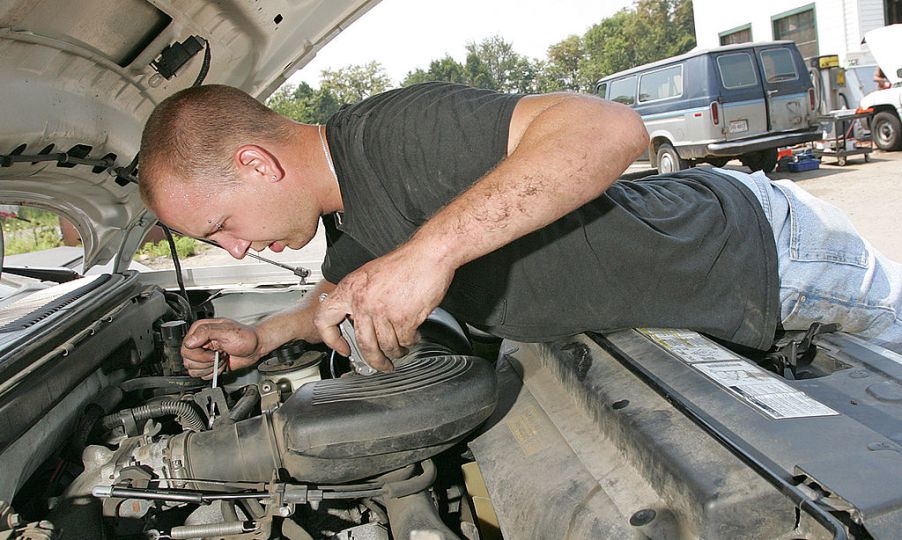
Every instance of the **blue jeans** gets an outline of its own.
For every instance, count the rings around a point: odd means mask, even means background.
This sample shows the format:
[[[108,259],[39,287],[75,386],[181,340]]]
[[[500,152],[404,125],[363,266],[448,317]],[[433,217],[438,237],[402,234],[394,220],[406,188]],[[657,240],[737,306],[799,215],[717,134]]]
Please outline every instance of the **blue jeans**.
[[[730,170],[718,169],[740,181],[755,193],[772,227],[777,248],[780,283],[781,323],[786,330],[805,330],[814,322],[839,323],[843,331],[881,342],[902,345],[902,265],[888,259],[862,238],[842,211],[815,197],[788,180],[771,181],[761,172],[750,174]]]

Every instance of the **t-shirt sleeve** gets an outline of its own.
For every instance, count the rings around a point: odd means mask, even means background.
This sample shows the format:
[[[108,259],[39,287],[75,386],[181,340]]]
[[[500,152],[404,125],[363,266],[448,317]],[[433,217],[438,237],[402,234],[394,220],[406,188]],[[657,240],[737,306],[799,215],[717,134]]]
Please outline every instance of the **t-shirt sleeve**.
[[[327,215],[322,217],[326,235],[327,248],[321,269],[324,277],[327,281],[336,284],[348,274],[375,258],[372,254],[358,243],[349,235],[337,229],[333,221],[335,215]]]

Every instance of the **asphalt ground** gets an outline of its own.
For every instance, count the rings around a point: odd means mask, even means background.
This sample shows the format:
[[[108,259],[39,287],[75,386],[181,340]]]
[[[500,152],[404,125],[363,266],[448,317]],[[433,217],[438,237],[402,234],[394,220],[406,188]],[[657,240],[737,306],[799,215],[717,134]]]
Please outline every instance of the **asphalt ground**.
[[[842,209],[849,215],[859,232],[879,250],[892,259],[902,262],[902,174],[902,152],[887,153],[874,151],[866,163],[862,156],[850,157],[846,166],[840,167],[829,157],[824,158],[819,169],[797,173],[785,172],[774,172],[769,175],[772,179],[790,179],[811,193]],[[325,240],[321,226],[314,240],[302,250],[286,250],[278,254],[265,250],[260,254],[269,258],[318,270],[325,254]],[[253,264],[258,262],[248,258],[238,262],[224,251],[213,248],[197,256],[186,259],[183,264],[186,268],[235,264]],[[626,172],[625,178],[639,178],[656,173],[646,162],[637,162]],[[749,171],[737,161],[732,161],[725,167],[745,171]],[[172,265],[168,261],[159,261],[163,265]]]

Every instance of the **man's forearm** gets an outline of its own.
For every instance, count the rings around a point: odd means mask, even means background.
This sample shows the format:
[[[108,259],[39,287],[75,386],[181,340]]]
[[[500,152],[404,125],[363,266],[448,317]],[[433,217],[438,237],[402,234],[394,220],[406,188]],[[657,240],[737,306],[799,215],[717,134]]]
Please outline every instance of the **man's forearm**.
[[[313,323],[313,319],[319,303],[319,296],[324,293],[330,293],[336,285],[322,279],[297,305],[269,316],[256,325],[258,340],[257,354],[263,356],[285,343],[293,340],[302,339],[308,342],[314,343],[322,341]]]
[[[410,245],[456,268],[552,222],[598,196],[614,182],[647,145],[646,131],[638,115],[625,107],[583,96],[577,98],[570,96],[547,107],[533,117],[507,159],[430,219],[411,239]]]

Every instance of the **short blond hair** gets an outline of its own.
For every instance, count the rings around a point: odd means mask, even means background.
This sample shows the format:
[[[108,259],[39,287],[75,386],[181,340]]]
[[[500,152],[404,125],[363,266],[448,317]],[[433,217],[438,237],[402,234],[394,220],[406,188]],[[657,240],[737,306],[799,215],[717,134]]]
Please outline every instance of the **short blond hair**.
[[[149,206],[153,203],[162,176],[166,175],[186,184],[208,183],[219,186],[236,184],[238,180],[232,158],[233,152],[243,145],[286,140],[290,137],[292,122],[278,114],[239,89],[223,85],[204,85],[179,91],[158,104],[148,119],[143,130],[140,150],[139,189],[143,202]]]

